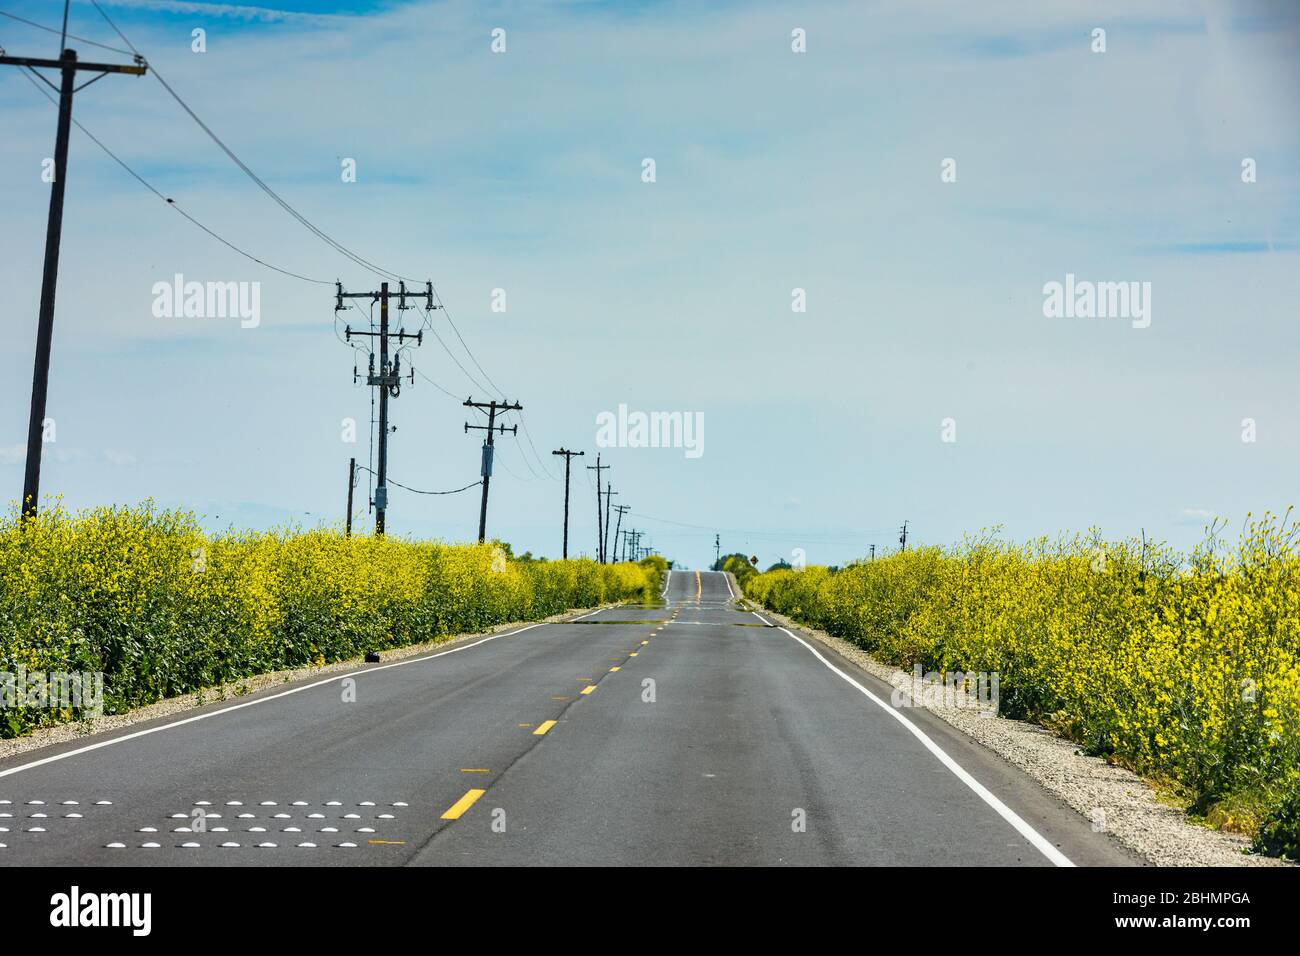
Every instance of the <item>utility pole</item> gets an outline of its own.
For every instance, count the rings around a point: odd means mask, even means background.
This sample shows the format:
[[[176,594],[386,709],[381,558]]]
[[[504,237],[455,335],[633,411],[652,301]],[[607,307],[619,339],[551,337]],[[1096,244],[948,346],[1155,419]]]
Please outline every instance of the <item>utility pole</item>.
[[[59,93],[59,102],[53,175],[48,215],[42,286],[39,309],[23,491],[19,512],[26,517],[35,517],[38,511],[39,491],[58,267],[59,261],[73,97],[74,93],[108,74],[144,75],[148,69],[142,57],[136,56],[134,65],[79,63],[75,50],[64,48],[58,60],[7,56],[0,48],[0,64],[28,68],[33,74]],[[58,69],[61,73],[61,83],[57,88],[42,74],[36,72],[36,68]],[[100,74],[79,87],[75,86],[78,70]],[[65,34],[67,9],[65,5]]]
[[[610,466],[601,466],[601,458],[598,453],[597,466],[587,466],[587,470],[595,470],[597,482],[596,491],[598,527],[597,550],[597,559],[599,563],[604,563],[605,559],[603,544],[603,533],[601,492],[601,470],[607,470]]]
[[[486,403],[473,401],[472,397],[464,402],[464,406],[479,409],[487,409],[489,413],[488,426],[464,424],[466,433],[470,430],[486,430],[487,436],[483,445],[481,466],[482,488],[478,541],[482,544],[485,540],[487,508],[490,480],[492,472],[494,441],[494,435],[498,430],[502,435],[508,430],[517,435],[518,426],[495,425],[495,416],[498,411],[522,410],[522,405],[517,402],[512,404],[493,400]]]
[[[353,494],[355,485],[356,467],[356,458],[352,457],[349,465],[346,518],[345,536],[350,538],[352,529],[353,503]]]
[[[715,533],[715,561],[714,570],[721,570],[720,563],[720,535]]]
[[[426,282],[426,289],[423,293],[407,292],[403,281],[399,283],[399,292],[389,293],[389,282],[382,282],[379,292],[345,293],[340,282],[336,282],[336,313],[344,310],[344,299],[369,299],[380,303],[380,331],[355,331],[346,325],[345,336],[348,343],[352,337],[378,338],[380,347],[379,373],[375,369],[375,354],[371,351],[366,385],[379,388],[379,429],[378,458],[374,499],[376,536],[383,536],[386,528],[387,494],[387,480],[388,399],[400,396],[400,354],[389,363],[389,341],[396,337],[399,347],[409,339],[422,345],[422,329],[413,335],[400,329],[395,334],[389,331],[389,299],[397,298],[399,311],[407,310],[406,299],[418,296],[425,296],[428,311],[435,309],[431,282]],[[359,377],[354,366],[354,382]],[[414,384],[414,368],[410,380]]]
[[[900,530],[900,536],[899,540],[901,545],[901,550],[906,551],[907,529],[908,520],[905,520]]]
[[[552,455],[563,455],[565,459],[565,486],[564,509],[563,538],[563,559],[567,560],[567,550],[570,492],[570,469],[572,456],[585,456],[585,452],[574,452],[563,448],[553,451]]]
[[[618,543],[619,529],[621,526],[621,519],[624,513],[630,510],[630,506],[624,505],[615,506],[614,510],[618,513],[614,543],[614,557],[616,563],[618,558]]]
[[[876,549],[876,545],[874,543],[870,545],[870,560],[874,561]]]
[[[612,495],[619,493],[613,491],[611,484],[606,484],[606,498],[604,520],[604,551],[607,562],[611,560],[613,556],[610,552],[609,548],[608,535],[611,525],[610,520],[610,508]]]

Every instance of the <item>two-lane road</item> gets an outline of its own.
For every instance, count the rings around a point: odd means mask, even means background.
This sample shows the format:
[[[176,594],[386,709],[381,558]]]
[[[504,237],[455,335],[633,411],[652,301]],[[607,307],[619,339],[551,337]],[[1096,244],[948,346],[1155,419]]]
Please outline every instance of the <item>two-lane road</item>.
[[[1129,864],[1135,861],[1016,770],[923,711],[890,708],[888,687],[817,645],[736,607],[731,585],[723,574],[678,571],[655,606],[611,608],[564,623],[533,625],[419,657],[293,685],[188,714],[0,761],[0,864],[236,865],[912,864],[925,865]]]

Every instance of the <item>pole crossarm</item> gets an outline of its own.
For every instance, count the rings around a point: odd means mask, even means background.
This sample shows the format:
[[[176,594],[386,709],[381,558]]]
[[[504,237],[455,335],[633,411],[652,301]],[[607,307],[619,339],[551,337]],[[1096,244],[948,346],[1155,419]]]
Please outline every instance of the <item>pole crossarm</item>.
[[[71,69],[79,71],[135,75],[139,76],[147,74],[147,65],[142,61],[134,65],[93,63],[74,61]],[[13,65],[21,67],[38,68],[61,69],[65,66],[67,61],[60,59],[35,58],[0,55],[0,65]]]

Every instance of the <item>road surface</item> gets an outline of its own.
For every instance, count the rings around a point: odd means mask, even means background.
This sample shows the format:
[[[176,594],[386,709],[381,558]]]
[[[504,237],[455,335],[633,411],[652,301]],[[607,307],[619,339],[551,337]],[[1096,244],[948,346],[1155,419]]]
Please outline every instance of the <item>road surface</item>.
[[[677,571],[656,606],[611,608],[563,623],[526,626],[423,656],[297,684],[0,761],[0,866],[33,865],[1011,865],[1121,865],[1136,862],[1014,768],[924,711],[891,709],[888,687],[822,647],[735,606],[730,581],[720,573]]]

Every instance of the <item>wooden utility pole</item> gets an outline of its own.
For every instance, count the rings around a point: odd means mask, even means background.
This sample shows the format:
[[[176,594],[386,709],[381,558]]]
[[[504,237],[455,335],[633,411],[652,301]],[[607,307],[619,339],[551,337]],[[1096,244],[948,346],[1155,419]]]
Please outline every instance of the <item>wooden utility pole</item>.
[[[599,453],[596,466],[587,466],[588,470],[595,470],[597,480],[596,491],[598,527],[597,550],[597,559],[600,563],[604,563],[605,559],[604,553],[603,534],[601,477],[601,470],[607,470],[610,466],[602,466]]]
[[[493,400],[487,403],[475,402],[471,399],[465,400],[463,406],[489,410],[488,426],[464,424],[466,433],[470,430],[484,430],[488,433],[483,445],[481,465],[482,490],[478,537],[480,543],[485,542],[487,508],[494,449],[494,434],[509,431],[517,435],[518,426],[495,425],[495,416],[498,411],[522,410],[522,405],[517,402],[510,404]]]
[[[383,282],[379,291],[360,293],[344,293],[341,283],[336,283],[336,312],[344,310],[344,299],[370,299],[380,303],[380,331],[353,331],[348,324],[344,332],[348,343],[352,337],[379,338],[379,372],[375,368],[375,355],[371,351],[367,384],[379,388],[379,429],[377,479],[374,495],[375,516],[375,534],[382,537],[385,533],[387,504],[387,473],[388,403],[390,395],[394,398],[400,396],[400,355],[389,363],[389,341],[395,338],[400,346],[408,339],[422,345],[422,329],[413,335],[400,329],[395,334],[389,331],[389,298],[397,299],[399,311],[405,311],[407,298],[425,297],[427,311],[435,309],[431,282],[427,282],[425,292],[407,292],[404,282],[399,283],[399,292],[390,293],[388,282]],[[413,368],[410,382],[415,381]],[[354,381],[357,374],[354,368]]]
[[[615,533],[613,555],[616,564],[618,560],[619,548],[619,528],[621,528],[621,519],[624,513],[630,510],[630,506],[626,505],[620,505],[613,508],[618,514]]]
[[[348,478],[347,501],[345,536],[350,537],[352,529],[353,505],[353,494],[355,486],[356,466],[356,460],[353,456],[350,460]]]
[[[551,453],[555,455],[563,455],[565,459],[565,486],[563,532],[563,558],[567,561],[567,549],[569,514],[570,486],[570,471],[571,459],[576,456],[580,457],[585,455],[585,452],[575,452],[562,448]]]
[[[134,65],[79,63],[74,49],[64,49],[59,60],[6,56],[0,49],[0,65],[11,65],[26,69],[59,93],[59,103],[54,162],[43,269],[43,277],[39,310],[23,491],[20,507],[22,516],[35,517],[38,510],[44,427],[46,415],[49,371],[66,181],[73,94],[108,74],[144,75],[148,69],[142,57],[136,56]],[[58,69],[61,73],[61,83],[57,88],[42,74],[35,72],[39,68]],[[75,85],[78,71],[99,73],[80,87]]]
[[[611,485],[607,484],[606,489],[606,497],[604,517],[604,554],[607,562],[612,562],[613,556],[610,551],[608,537],[610,529],[610,519],[611,501],[612,495],[619,493],[613,491]]]

